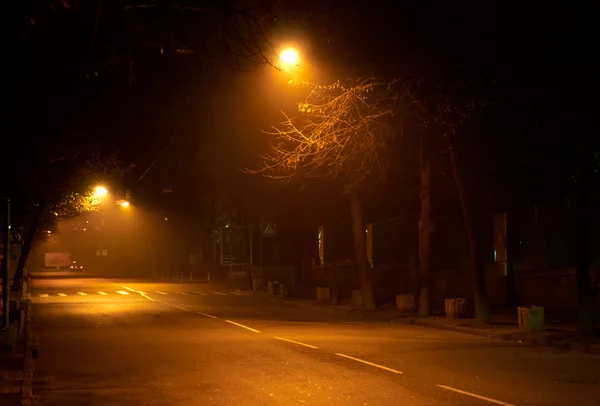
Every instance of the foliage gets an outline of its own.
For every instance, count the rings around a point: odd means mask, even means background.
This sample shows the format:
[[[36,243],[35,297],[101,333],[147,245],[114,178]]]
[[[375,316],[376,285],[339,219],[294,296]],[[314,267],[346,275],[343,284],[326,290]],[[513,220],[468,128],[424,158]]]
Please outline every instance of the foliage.
[[[361,78],[344,81],[339,81],[327,86],[304,84],[310,88],[309,96],[302,102],[298,103],[298,110],[301,116],[298,121],[283,113],[285,120],[279,127],[273,127],[273,131],[267,133],[274,136],[276,140],[270,147],[269,152],[263,157],[264,165],[257,170],[247,170],[248,173],[261,173],[268,177],[288,181],[297,176],[316,176],[337,179],[341,179],[346,187],[353,187],[362,183],[369,178],[382,179],[385,175],[389,164],[381,155],[397,133],[390,127],[388,119],[392,117],[397,99],[394,82],[380,81],[374,78]]]
[[[222,193],[223,194],[207,195],[203,195],[204,211],[204,226],[212,240],[219,242],[221,228],[237,225],[239,222],[238,212],[233,205],[233,200],[230,194]]]
[[[97,194],[95,188],[100,185],[110,190],[116,196],[122,188],[121,185],[126,175],[132,167],[119,159],[118,154],[112,154],[104,155],[97,152],[88,157],[81,155],[75,158],[54,172],[56,185],[54,190],[47,194],[47,213],[61,218],[70,217],[89,212],[98,210],[99,205],[104,197]]]

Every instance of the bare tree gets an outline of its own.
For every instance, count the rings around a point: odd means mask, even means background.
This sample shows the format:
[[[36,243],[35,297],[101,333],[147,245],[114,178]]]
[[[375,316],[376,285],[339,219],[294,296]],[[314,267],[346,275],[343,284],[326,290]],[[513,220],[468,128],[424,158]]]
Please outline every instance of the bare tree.
[[[363,208],[363,197],[368,185],[384,178],[388,165],[383,153],[396,134],[389,124],[394,112],[394,105],[397,101],[394,82],[380,81],[374,78],[361,78],[336,82],[328,86],[302,84],[310,89],[305,101],[298,103],[299,119],[293,119],[284,113],[285,121],[269,132],[275,139],[264,158],[264,165],[257,170],[247,170],[248,173],[260,173],[267,177],[287,181],[299,176],[312,176],[338,180],[342,183],[349,200],[352,221],[354,253],[358,271],[364,307],[368,309],[376,308],[366,253],[365,228]]]
[[[488,104],[478,100],[477,96],[466,86],[455,86],[434,78],[426,78],[421,80],[407,81],[402,89],[402,94],[410,111],[420,123],[421,127],[427,128],[429,136],[434,133],[445,140],[450,159],[453,177],[460,204],[469,247],[469,274],[472,285],[477,321],[482,324],[491,324],[490,302],[486,290],[484,267],[481,256],[481,249],[476,224],[475,211],[473,207],[473,193],[469,190],[461,164],[465,162],[464,156],[460,156],[460,149],[459,144],[461,132],[476,112]],[[422,187],[421,191],[422,217],[428,213],[427,198],[432,198],[425,188],[423,176],[428,167],[422,165]],[[426,228],[420,235],[420,245],[431,243],[431,236]],[[422,278],[429,277],[430,263],[425,264],[421,261],[422,268],[421,273]],[[426,315],[428,303],[420,303],[420,314]],[[427,283],[423,282],[421,288],[421,292],[428,288]],[[424,228],[422,223],[420,231]]]

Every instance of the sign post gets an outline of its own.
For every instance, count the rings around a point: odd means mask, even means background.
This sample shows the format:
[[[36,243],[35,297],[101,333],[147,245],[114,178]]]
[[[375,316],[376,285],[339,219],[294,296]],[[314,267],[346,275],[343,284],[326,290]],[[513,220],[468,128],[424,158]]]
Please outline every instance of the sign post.
[[[236,226],[232,227],[220,228],[221,248],[221,266],[229,266],[230,277],[234,278],[234,266],[242,267],[242,272],[245,277],[244,266],[251,266],[252,262],[252,230],[250,226]],[[241,278],[240,272],[237,272],[235,278]]]
[[[263,222],[261,226],[260,251],[260,277],[261,291],[262,289],[262,285],[264,276],[263,271],[263,237],[275,237],[277,233],[276,223],[272,222]]]

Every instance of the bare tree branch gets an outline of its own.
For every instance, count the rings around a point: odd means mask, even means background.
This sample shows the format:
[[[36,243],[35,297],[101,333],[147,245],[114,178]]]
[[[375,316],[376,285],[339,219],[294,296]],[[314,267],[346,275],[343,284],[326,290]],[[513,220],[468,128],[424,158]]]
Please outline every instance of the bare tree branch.
[[[395,131],[389,124],[389,119],[394,113],[394,107],[397,102],[395,82],[384,82],[370,77],[338,82],[325,86],[301,83],[309,88],[309,94],[305,101],[298,103],[298,110],[301,116],[296,120],[283,113],[284,121],[266,133],[275,137],[275,141],[271,144],[268,153],[263,157],[263,165],[257,169],[248,169],[243,172],[255,174],[259,173],[270,178],[288,181],[299,175],[342,179],[347,187],[353,187],[363,182],[368,178],[382,179],[385,175],[388,165],[381,157],[381,153],[395,137]]]

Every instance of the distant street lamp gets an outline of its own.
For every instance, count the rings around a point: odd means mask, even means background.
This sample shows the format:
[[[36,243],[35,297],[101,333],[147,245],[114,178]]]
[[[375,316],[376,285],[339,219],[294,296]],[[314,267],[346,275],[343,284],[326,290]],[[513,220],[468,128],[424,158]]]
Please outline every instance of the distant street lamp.
[[[97,186],[94,191],[94,195],[97,197],[103,197],[107,195],[108,193],[108,191],[105,187],[101,186]]]
[[[120,203],[121,207],[125,208],[129,207],[130,203],[128,201],[124,201]]]

